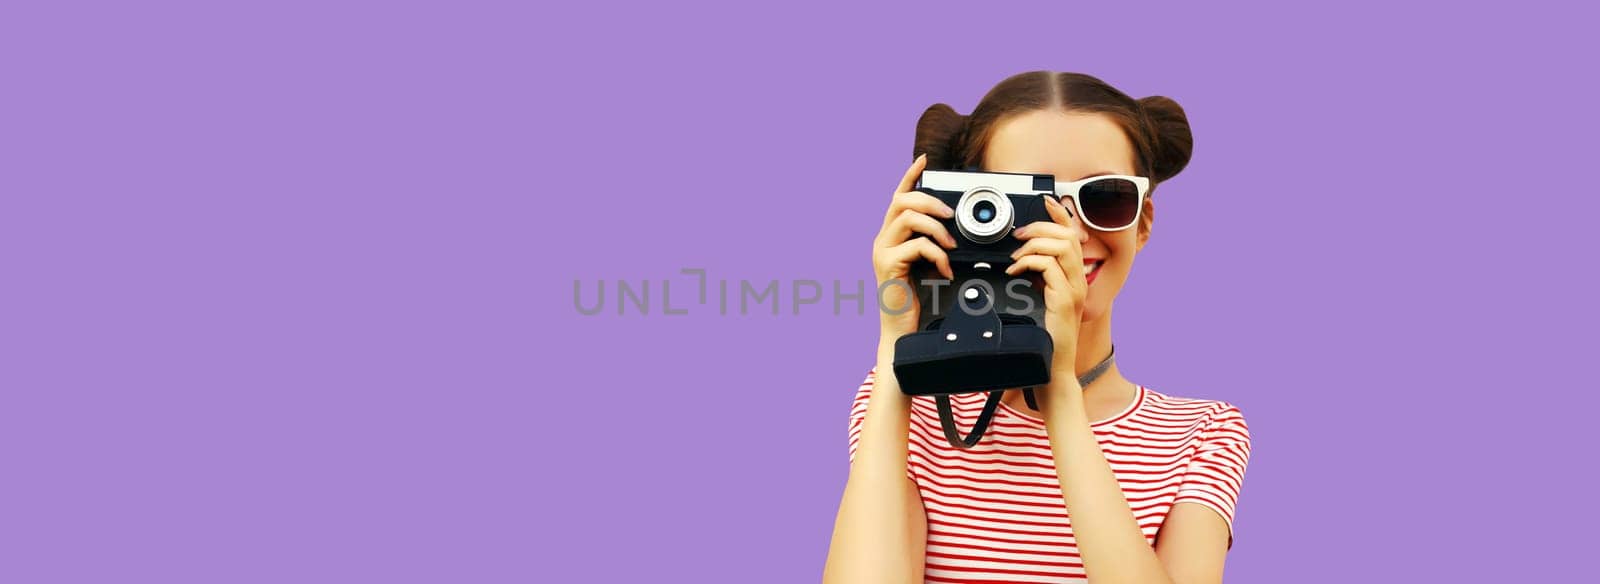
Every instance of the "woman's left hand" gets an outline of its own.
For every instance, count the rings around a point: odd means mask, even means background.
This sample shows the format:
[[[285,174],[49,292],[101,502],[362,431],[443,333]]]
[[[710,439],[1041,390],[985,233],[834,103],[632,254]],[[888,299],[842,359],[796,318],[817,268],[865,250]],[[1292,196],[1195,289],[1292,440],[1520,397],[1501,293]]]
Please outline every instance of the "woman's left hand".
[[[1084,303],[1087,296],[1088,286],[1083,268],[1082,244],[1089,237],[1081,224],[1056,198],[1046,196],[1046,207],[1052,221],[1036,221],[1012,232],[1024,244],[1011,255],[1015,262],[1004,271],[1014,277],[1025,271],[1039,271],[1044,282],[1045,326],[1053,341],[1052,378],[1063,376],[1075,379],[1076,350]]]

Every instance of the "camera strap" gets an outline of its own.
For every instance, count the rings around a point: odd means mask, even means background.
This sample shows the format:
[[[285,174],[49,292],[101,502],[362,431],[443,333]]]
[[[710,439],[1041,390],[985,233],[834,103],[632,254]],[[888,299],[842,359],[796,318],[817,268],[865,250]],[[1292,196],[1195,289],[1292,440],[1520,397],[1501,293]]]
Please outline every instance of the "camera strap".
[[[982,410],[974,424],[972,430],[967,436],[963,437],[956,425],[948,394],[935,395],[935,399],[943,431],[950,444],[959,448],[969,448],[977,444],[986,430],[1003,396],[1005,390],[994,390],[989,393]],[[1108,370],[1113,361],[1114,344],[1107,357],[1083,375],[1078,377],[1079,387],[1085,387]],[[1033,392],[1034,387],[1023,388],[1025,400],[1030,408],[1039,409]]]

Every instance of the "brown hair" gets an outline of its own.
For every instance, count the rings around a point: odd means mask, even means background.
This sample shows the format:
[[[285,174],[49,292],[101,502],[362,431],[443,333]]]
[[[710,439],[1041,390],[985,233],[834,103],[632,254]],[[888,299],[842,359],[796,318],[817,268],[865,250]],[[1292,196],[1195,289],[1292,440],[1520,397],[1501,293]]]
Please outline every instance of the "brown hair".
[[[1033,71],[1008,77],[990,90],[969,115],[961,115],[948,105],[939,103],[929,107],[918,120],[913,156],[928,154],[927,169],[960,169],[980,167],[989,140],[998,122],[1013,114],[1046,109],[1104,113],[1122,127],[1133,147],[1138,174],[1152,179],[1151,196],[1156,185],[1177,175],[1188,163],[1192,150],[1192,134],[1184,111],[1174,100],[1160,95],[1134,99],[1097,78],[1085,74],[1045,71]]]

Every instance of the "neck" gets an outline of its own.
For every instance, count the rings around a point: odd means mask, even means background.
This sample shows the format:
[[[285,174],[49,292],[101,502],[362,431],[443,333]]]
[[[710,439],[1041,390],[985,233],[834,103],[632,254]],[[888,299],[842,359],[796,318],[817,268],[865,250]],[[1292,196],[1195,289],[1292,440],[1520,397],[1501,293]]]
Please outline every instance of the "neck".
[[[1110,315],[1109,311],[1100,318],[1081,324],[1076,348],[1074,368],[1075,374],[1080,377],[1104,360],[1111,352],[1112,343],[1111,336]],[[1126,383],[1120,374],[1117,364],[1114,360],[1106,371],[1096,379],[1083,388],[1085,396],[1107,393],[1106,387],[1121,387]]]
[[[1121,374],[1116,360],[1096,379],[1082,388],[1085,401],[1090,408],[1091,419],[1095,421],[1118,412],[1137,394],[1135,389]],[[1111,350],[1111,316],[1109,311],[1096,320],[1081,323],[1075,356],[1074,373],[1080,377],[1104,360]],[[1027,407],[1025,398],[1020,390],[1008,390],[1003,397],[1003,402],[1020,411],[1038,414],[1036,410]]]

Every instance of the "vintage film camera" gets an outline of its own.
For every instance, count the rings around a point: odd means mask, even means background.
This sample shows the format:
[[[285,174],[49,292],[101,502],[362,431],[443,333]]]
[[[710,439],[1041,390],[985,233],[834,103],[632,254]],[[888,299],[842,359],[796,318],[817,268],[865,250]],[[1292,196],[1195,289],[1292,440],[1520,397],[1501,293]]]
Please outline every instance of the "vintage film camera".
[[[1021,275],[1014,277],[1003,272],[1012,262],[1010,254],[1023,244],[1011,234],[1014,228],[1036,221],[1050,221],[1044,197],[1054,197],[1054,175],[988,172],[927,170],[922,173],[916,190],[933,195],[955,210],[954,218],[941,220],[958,244],[947,252],[955,279],[947,283],[931,263],[921,262],[913,272],[920,313],[918,331],[896,340],[893,370],[904,394],[935,396],[946,436],[953,446],[964,449],[978,443],[1005,389],[1042,386],[1049,382],[1053,343],[1042,325],[1044,309],[1042,284]],[[955,428],[948,395],[987,391],[990,395],[970,435],[963,439]]]

